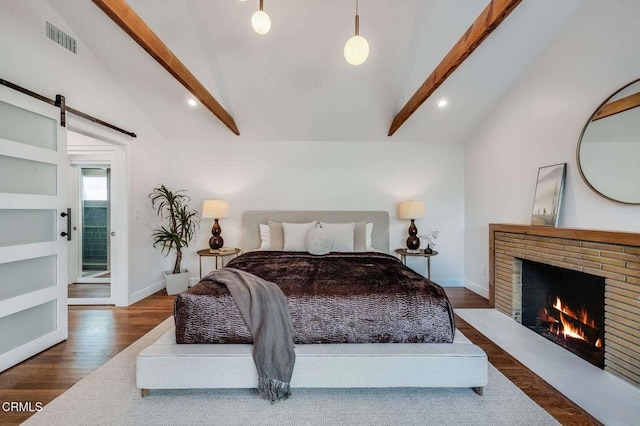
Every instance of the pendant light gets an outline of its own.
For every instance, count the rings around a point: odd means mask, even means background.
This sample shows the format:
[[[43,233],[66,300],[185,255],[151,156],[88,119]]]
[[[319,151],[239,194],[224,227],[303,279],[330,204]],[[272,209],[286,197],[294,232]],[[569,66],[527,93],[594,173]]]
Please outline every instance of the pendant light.
[[[251,20],[252,26],[255,31],[259,34],[263,35],[269,32],[271,25],[271,21],[269,16],[263,9],[263,0],[260,0],[260,6],[259,10],[254,13]]]
[[[359,25],[358,4],[358,0],[356,0],[355,30],[355,35],[347,41],[344,47],[344,55],[347,61],[348,62],[353,65],[360,65],[366,60],[369,54],[369,46],[367,40],[363,37],[359,35]]]

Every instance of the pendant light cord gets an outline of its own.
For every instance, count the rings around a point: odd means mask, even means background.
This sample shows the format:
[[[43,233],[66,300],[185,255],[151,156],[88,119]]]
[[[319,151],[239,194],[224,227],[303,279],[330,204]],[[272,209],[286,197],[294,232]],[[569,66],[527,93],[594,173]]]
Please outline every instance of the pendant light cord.
[[[356,6],[355,25],[355,35],[358,36],[359,34],[359,24],[358,5],[358,0],[356,0]]]

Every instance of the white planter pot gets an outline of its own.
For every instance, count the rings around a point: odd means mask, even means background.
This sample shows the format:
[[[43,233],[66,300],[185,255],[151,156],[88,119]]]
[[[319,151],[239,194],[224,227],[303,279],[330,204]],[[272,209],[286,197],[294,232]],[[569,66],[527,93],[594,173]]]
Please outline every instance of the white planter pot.
[[[188,288],[190,279],[190,275],[187,269],[183,269],[180,273],[176,274],[172,274],[172,271],[164,271],[164,277],[166,289],[168,295],[174,295],[180,293],[184,291]]]

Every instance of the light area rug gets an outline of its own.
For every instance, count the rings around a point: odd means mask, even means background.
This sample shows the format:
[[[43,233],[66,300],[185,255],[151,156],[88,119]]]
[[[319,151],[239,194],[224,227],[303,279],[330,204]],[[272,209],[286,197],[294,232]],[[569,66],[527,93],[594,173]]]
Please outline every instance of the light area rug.
[[[489,382],[481,398],[472,389],[456,388],[310,389],[293,389],[293,395],[290,399],[273,404],[260,398],[254,389],[204,390],[153,390],[144,400],[135,384],[135,364],[137,354],[160,337],[173,323],[169,318],[46,406],[23,424],[30,425],[190,425],[198,424],[223,425],[421,425],[429,424],[446,425],[553,425],[558,424],[552,417],[493,367],[489,364]]]

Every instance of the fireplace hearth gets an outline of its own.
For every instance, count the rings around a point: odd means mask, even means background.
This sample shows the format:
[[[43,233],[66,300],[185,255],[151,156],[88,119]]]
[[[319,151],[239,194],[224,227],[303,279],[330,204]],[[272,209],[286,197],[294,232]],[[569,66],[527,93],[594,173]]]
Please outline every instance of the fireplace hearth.
[[[640,387],[640,304],[640,234],[606,231],[588,230],[522,225],[490,224],[490,301],[497,310],[508,315],[517,322],[538,330],[542,335],[601,367],[604,352],[604,370],[621,377]],[[531,296],[528,285],[523,283],[523,265],[527,261],[594,276],[601,282],[593,290],[579,278],[577,289],[587,296],[585,300],[564,288],[550,290],[543,286],[544,293],[536,295],[538,307],[531,308],[523,298]],[[589,298],[597,295],[597,300],[593,301]],[[582,319],[585,310],[588,318]]]
[[[605,283],[604,278],[571,270],[531,261],[523,260],[522,265],[522,324],[535,332],[552,341],[600,368],[604,368],[604,293]]]

